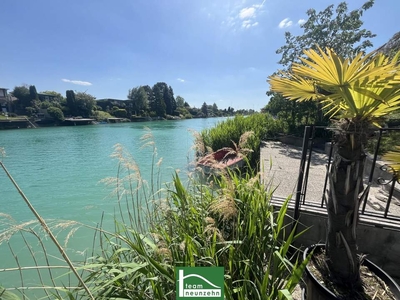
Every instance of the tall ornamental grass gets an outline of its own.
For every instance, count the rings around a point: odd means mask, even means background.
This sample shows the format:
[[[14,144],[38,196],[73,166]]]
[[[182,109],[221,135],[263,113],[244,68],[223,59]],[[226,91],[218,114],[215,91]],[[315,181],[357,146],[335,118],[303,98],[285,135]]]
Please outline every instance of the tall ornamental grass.
[[[242,174],[230,172],[207,184],[198,181],[193,177],[185,184],[176,173],[173,177],[173,181],[163,190],[159,190],[156,197],[149,197],[150,201],[144,207],[142,220],[146,220],[146,224],[139,227],[130,225],[121,221],[122,216],[132,210],[141,211],[136,202],[129,204],[131,197],[125,198],[129,201],[124,206],[128,210],[115,217],[115,232],[100,231],[98,238],[100,248],[99,255],[88,261],[84,267],[89,273],[85,281],[96,299],[175,299],[176,284],[174,266],[223,266],[225,270],[225,299],[291,299],[291,294],[300,280],[307,261],[300,263],[296,251],[290,246],[297,237],[294,231],[284,225],[288,201],[276,212],[270,202],[272,194],[260,181],[260,175],[253,172]],[[132,184],[123,180],[115,180],[128,185],[119,185],[119,194],[126,194]],[[129,168],[130,164],[125,164],[119,168],[121,173],[132,174],[132,170],[124,170],[125,165]]]
[[[248,116],[237,115],[233,118],[228,119],[219,123],[214,127],[210,129],[206,129],[201,132],[201,139],[204,144],[203,148],[215,151],[224,147],[229,147],[234,148],[236,143],[239,141],[241,136],[246,132],[253,132],[254,134],[248,141],[246,146],[252,150],[253,152],[249,154],[249,160],[251,165],[255,167],[259,161],[260,153],[260,145],[262,140],[274,138],[279,134],[287,131],[287,127],[283,121],[274,119],[270,114],[258,113]]]
[[[260,181],[260,174],[251,171],[244,174],[229,172],[207,183],[198,181],[196,176],[189,176],[189,180],[184,182],[176,172],[171,183],[164,185],[160,185],[158,167],[160,162],[154,154],[154,168],[150,182],[142,179],[136,163],[123,147],[117,145],[113,155],[118,161],[118,174],[116,178],[109,178],[105,181],[113,185],[118,205],[114,217],[114,230],[105,230],[102,221],[95,227],[79,224],[93,230],[93,253],[83,262],[77,262],[73,267],[80,275],[85,284],[77,282],[75,286],[62,285],[54,286],[42,284],[48,295],[42,299],[176,299],[175,266],[223,266],[225,271],[225,298],[229,300],[254,299],[292,299],[291,294],[301,279],[307,261],[300,262],[298,253],[291,245],[298,236],[293,228],[285,225],[288,200],[276,211],[271,203],[272,191]],[[16,294],[0,288],[1,297],[6,295],[12,299],[20,299]],[[18,289],[26,300],[24,284]],[[156,154],[156,149],[152,141],[147,143]],[[54,266],[48,265],[49,271]]]

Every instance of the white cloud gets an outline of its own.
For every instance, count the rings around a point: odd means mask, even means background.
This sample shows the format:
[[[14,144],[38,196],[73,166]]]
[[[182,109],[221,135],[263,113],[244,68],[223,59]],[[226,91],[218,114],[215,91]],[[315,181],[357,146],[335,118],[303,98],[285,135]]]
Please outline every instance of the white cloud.
[[[279,28],[286,28],[292,26],[293,22],[288,18],[286,18],[282,20],[279,24]]]
[[[299,19],[297,23],[299,25],[301,25],[305,23],[307,21],[304,19]]]
[[[183,83],[184,81],[185,83],[185,80],[181,78],[177,78],[178,81]]]
[[[76,80],[62,79],[63,82],[71,83],[73,84],[85,86],[91,86],[92,84],[92,83],[85,81]]]
[[[225,20],[221,22],[221,25],[231,27],[232,32],[236,32],[236,30],[240,28],[243,29],[248,29],[256,26],[260,24],[257,20],[260,14],[264,13],[262,8],[266,0],[263,0],[261,4],[245,5],[246,0],[241,1],[237,0],[234,5],[231,5],[226,7],[228,14]]]
[[[251,18],[255,16],[256,9],[255,8],[255,7],[246,7],[248,8],[244,8],[240,11],[239,16],[240,19]]]
[[[252,27],[259,25],[258,24],[258,22],[253,22],[250,20],[246,20],[242,22],[242,28],[247,28],[245,29]]]

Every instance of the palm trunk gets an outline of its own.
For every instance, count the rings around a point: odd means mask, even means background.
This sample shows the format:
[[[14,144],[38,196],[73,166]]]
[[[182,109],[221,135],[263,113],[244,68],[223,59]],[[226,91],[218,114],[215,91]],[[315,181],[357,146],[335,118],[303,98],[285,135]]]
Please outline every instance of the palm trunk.
[[[329,176],[330,186],[327,205],[328,213],[328,229],[326,245],[327,255],[327,262],[333,281],[348,288],[355,289],[361,288],[360,271],[360,265],[357,253],[357,246],[356,227],[358,220],[359,200],[359,196],[363,189],[363,173],[365,157],[363,149],[363,144],[365,133],[362,124],[357,124],[362,127],[349,133],[349,121],[339,127],[345,127],[347,132],[342,131],[336,135],[336,139],[334,149],[332,167]]]

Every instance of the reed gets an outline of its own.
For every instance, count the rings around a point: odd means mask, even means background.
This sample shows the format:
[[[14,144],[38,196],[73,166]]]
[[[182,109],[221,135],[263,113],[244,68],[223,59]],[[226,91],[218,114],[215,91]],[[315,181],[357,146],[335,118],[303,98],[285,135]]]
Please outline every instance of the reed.
[[[243,116],[239,115],[219,123],[213,128],[204,130],[200,133],[199,138],[196,139],[196,143],[199,149],[203,149],[207,152],[211,152],[208,150],[217,150],[224,147],[228,147],[235,148],[235,143],[238,144],[242,135],[247,132],[253,132],[252,136],[248,138],[246,146],[253,151],[249,155],[250,164],[255,168],[259,162],[260,152],[260,144],[262,140],[273,139],[281,133],[285,132],[285,123],[281,120],[275,120],[271,115],[262,113],[257,113],[249,116]]]
[[[293,251],[292,243],[297,237],[294,230],[285,226],[288,199],[280,209],[275,209],[271,203],[272,190],[260,182],[260,174],[249,169],[246,173],[228,172],[208,182],[202,182],[193,174],[186,180],[178,172],[174,174],[171,183],[161,183],[157,150],[149,132],[142,143],[153,150],[153,162],[152,179],[147,181],[142,178],[134,158],[120,145],[116,145],[112,157],[117,160],[119,174],[114,178],[108,178],[104,182],[110,185],[117,202],[117,208],[114,215],[114,230],[106,230],[103,226],[103,215],[97,227],[70,221],[51,221],[12,225],[8,231],[2,232],[3,242],[18,232],[32,233],[42,243],[44,237],[35,226],[47,224],[47,233],[68,228],[86,227],[93,231],[93,250],[90,257],[81,262],[71,262],[73,270],[64,275],[77,274],[83,280],[61,284],[55,281],[26,289],[23,272],[35,270],[41,279],[43,271],[47,271],[52,279],[56,276],[52,273],[55,269],[69,267],[60,264],[56,265],[48,261],[46,265],[40,265],[35,261],[34,266],[24,267],[18,264],[18,256],[14,255],[21,277],[21,285],[17,289],[24,299],[28,299],[25,292],[35,288],[44,290],[46,294],[43,299],[86,299],[90,297],[97,299],[175,299],[175,266],[223,266],[225,270],[225,298],[229,300],[244,299],[291,299],[291,293],[300,280],[307,261],[300,262],[297,251]],[[10,290],[0,289],[0,297],[16,297],[11,299],[20,299]],[[9,216],[2,216],[3,220],[13,223]],[[43,245],[44,256],[50,256]],[[73,231],[66,238],[71,238]]]

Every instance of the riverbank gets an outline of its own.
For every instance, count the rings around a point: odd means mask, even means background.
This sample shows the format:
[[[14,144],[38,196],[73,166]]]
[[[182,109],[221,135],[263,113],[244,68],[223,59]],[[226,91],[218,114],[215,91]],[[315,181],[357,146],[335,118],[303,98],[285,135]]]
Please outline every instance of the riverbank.
[[[176,116],[168,116],[164,118],[160,117],[137,117],[129,119],[125,118],[109,118],[105,120],[101,121],[91,118],[67,118],[62,122],[57,122],[53,120],[39,120],[29,119],[26,117],[18,117],[0,118],[0,130],[17,129],[39,128],[61,126],[95,125],[104,124],[127,123],[147,122],[160,121],[175,121],[195,119],[217,119],[229,117],[230,116],[218,117],[194,117],[189,119],[183,118]]]

